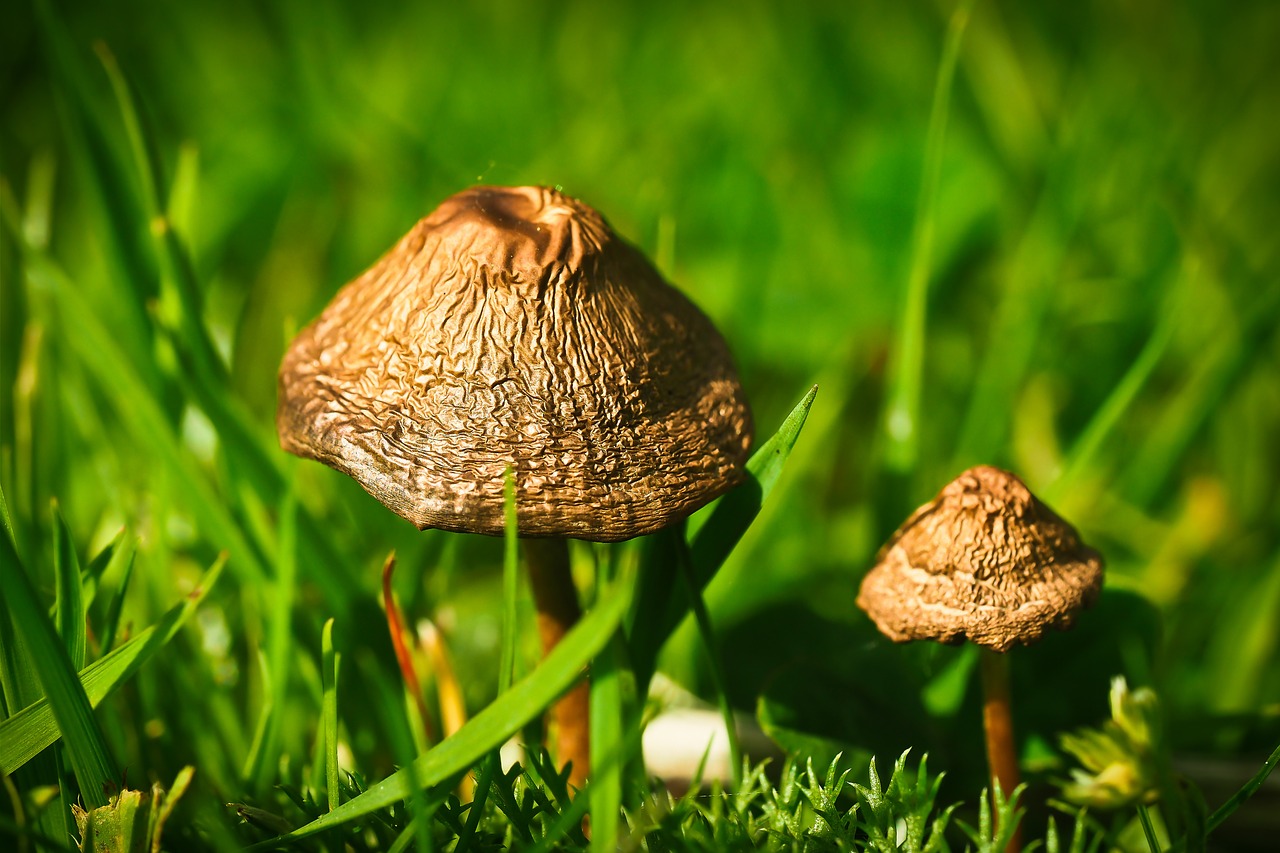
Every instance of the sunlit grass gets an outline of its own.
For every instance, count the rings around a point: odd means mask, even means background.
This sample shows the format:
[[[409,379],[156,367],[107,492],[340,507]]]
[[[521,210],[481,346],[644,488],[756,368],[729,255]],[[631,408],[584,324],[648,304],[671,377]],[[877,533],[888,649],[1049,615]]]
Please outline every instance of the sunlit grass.
[[[40,3],[16,11],[0,38],[0,486],[6,499],[2,655],[5,768],[17,791],[0,816],[53,840],[67,837],[68,801],[36,796],[49,784],[99,806],[105,780],[142,789],[196,767],[173,837],[225,850],[255,837],[223,803],[285,817],[291,830],[349,809],[359,790],[377,792],[373,849],[426,849],[450,819],[475,850],[521,796],[555,798],[555,779],[506,777],[493,751],[507,735],[538,741],[537,707],[559,689],[538,666],[529,604],[516,587],[514,542],[415,531],[338,473],[282,455],[274,439],[275,371],[288,337],[444,196],[475,182],[557,184],[598,207],[714,319],[735,351],[758,422],[756,483],[689,521],[690,590],[678,572],[680,543],[669,537],[592,552],[599,572],[587,584],[599,635],[568,651],[557,679],[596,656],[597,743],[621,756],[581,804],[548,807],[545,820],[577,827],[590,799],[598,849],[638,826],[663,826],[635,757],[647,683],[657,670],[727,711],[757,712],[788,749],[864,761],[916,748],[947,774],[939,802],[976,801],[985,776],[965,650],[888,646],[852,604],[882,536],[961,469],[979,461],[1016,469],[1108,557],[1108,596],[1073,630],[1026,651],[1018,722],[1026,765],[1042,794],[1066,769],[1056,736],[1103,718],[1109,680],[1119,673],[1160,693],[1170,748],[1212,757],[1237,783],[1205,794],[1217,809],[1280,742],[1280,476],[1280,268],[1275,11],[1266,5],[1069,8],[972,3],[711,8],[666,4],[269,5],[136,3]],[[454,657],[473,727],[455,752],[419,754],[379,599],[377,567],[396,551],[395,593],[410,620],[430,616]],[[485,805],[472,815],[447,799],[463,769],[481,766]],[[670,806],[692,824],[701,803]],[[278,785],[314,798],[301,808]],[[48,711],[17,715],[44,695]]]

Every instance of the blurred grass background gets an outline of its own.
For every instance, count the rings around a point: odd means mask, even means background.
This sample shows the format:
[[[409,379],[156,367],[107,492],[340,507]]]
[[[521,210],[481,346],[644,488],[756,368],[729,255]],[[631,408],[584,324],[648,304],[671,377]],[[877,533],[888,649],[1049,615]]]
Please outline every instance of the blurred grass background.
[[[976,3],[958,57],[935,196],[917,441],[910,466],[897,471],[886,452],[885,414],[919,201],[930,109],[952,3],[711,4],[280,2],[8,4],[0,32],[0,170],[28,239],[67,274],[33,276],[9,228],[0,236],[0,476],[26,564],[48,580],[53,496],[87,558],[124,526],[142,539],[127,616],[146,626],[226,547],[233,559],[196,625],[109,704],[107,733],[135,774],[167,780],[187,761],[234,797],[271,697],[258,658],[279,602],[279,510],[300,495],[298,586],[285,606],[295,643],[278,734],[287,766],[306,764],[317,719],[320,624],[330,615],[358,673],[343,687],[357,707],[375,693],[360,679],[397,678],[377,599],[377,567],[392,547],[400,554],[399,588],[409,612],[432,615],[448,633],[473,710],[494,694],[501,542],[415,531],[338,473],[283,458],[274,442],[275,371],[288,337],[444,197],[472,183],[554,184],[596,206],[716,320],[736,354],[764,436],[814,381],[820,394],[779,492],[708,593],[737,704],[749,710],[767,693],[804,729],[897,752],[911,744],[974,759],[938,720],[976,715],[972,693],[945,681],[961,652],[885,647],[853,606],[857,584],[886,533],[964,467],[981,461],[1015,469],[1106,554],[1114,597],[1026,665],[1042,696],[1028,729],[1045,734],[1102,717],[1112,666],[1161,689],[1176,745],[1189,752],[1254,755],[1280,732],[1280,212],[1280,7],[1264,2]],[[161,166],[156,193],[191,255],[195,302],[184,302],[149,229],[148,196],[96,44],[104,44],[132,85]],[[371,708],[366,721],[346,720],[357,764],[374,777],[391,766],[394,720]],[[670,645],[663,668],[697,692],[711,691],[691,633]],[[192,322],[206,330],[216,366],[202,383]],[[876,706],[869,672],[910,670]],[[1134,628],[1133,648],[1100,626],[1108,618]],[[828,709],[794,681],[816,671]],[[108,337],[87,335],[81,317],[95,317]]]

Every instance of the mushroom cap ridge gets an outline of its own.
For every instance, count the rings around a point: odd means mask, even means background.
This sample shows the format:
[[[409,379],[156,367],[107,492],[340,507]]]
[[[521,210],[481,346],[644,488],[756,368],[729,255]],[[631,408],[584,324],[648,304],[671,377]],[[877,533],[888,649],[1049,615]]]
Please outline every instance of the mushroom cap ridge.
[[[1069,628],[1078,612],[1094,603],[1103,583],[1102,557],[1082,542],[1074,528],[1036,498],[1017,476],[993,467],[980,466],[965,471],[943,489],[935,499],[916,510],[879,552],[876,565],[863,580],[857,602],[884,634],[899,643],[920,638],[955,644],[966,639],[1003,653],[1017,643],[1034,643],[1052,626]]]
[[[326,310],[293,341],[280,366],[277,429],[283,449],[348,473],[381,502],[419,527],[498,535],[503,531],[503,471],[514,465],[521,535],[616,541],[654,531],[689,514],[742,480],[752,434],[751,415],[727,347],[710,321],[589,206],[549,188],[472,187],[446,200],[365,273],[342,289]]]

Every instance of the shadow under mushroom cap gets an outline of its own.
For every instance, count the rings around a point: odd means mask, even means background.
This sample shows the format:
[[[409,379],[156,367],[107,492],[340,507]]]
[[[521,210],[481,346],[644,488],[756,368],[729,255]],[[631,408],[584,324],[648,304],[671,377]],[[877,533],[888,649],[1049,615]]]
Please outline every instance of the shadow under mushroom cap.
[[[1075,529],[1037,499],[1016,475],[984,465],[964,472],[909,518],[880,550],[877,564],[862,581],[858,602],[885,635],[898,642],[925,638],[952,644],[966,639],[1001,652],[1039,639],[1049,627],[1069,627],[1078,612],[1094,603],[1103,583],[1102,556],[1082,543]]]
[[[520,534],[613,541],[651,532],[689,514],[741,480],[752,434],[751,416],[727,347],[711,322],[585,204],[547,188],[476,187],[453,196],[417,225],[376,265],[343,289],[321,315],[294,340],[280,367],[277,428],[283,448],[346,472],[390,508],[418,526],[498,535],[503,529],[503,475],[508,464],[516,468]]]

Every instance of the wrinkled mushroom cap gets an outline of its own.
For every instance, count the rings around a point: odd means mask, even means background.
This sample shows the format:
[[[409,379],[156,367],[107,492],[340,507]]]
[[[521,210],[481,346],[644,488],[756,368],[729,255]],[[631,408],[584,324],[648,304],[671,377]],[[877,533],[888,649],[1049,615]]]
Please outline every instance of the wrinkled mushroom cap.
[[[906,521],[879,552],[877,565],[864,578],[857,601],[887,637],[900,642],[925,638],[952,644],[966,639],[1001,652],[1039,639],[1050,626],[1069,628],[1077,612],[1093,603],[1102,587],[1103,567],[1100,555],[1082,543],[1075,529],[1037,499],[1017,476],[992,467],[979,466],[964,472]]]
[[[419,527],[500,535],[503,528],[503,472],[514,465],[520,534],[616,541],[651,532],[687,515],[741,481],[752,432],[751,416],[726,345],[705,315],[666,282],[637,250],[618,237],[595,210],[550,188],[473,187],[452,197],[419,223],[376,265],[343,289],[317,320],[300,333],[285,355],[279,374],[278,435],[285,450],[327,464],[352,476],[381,502]]]

